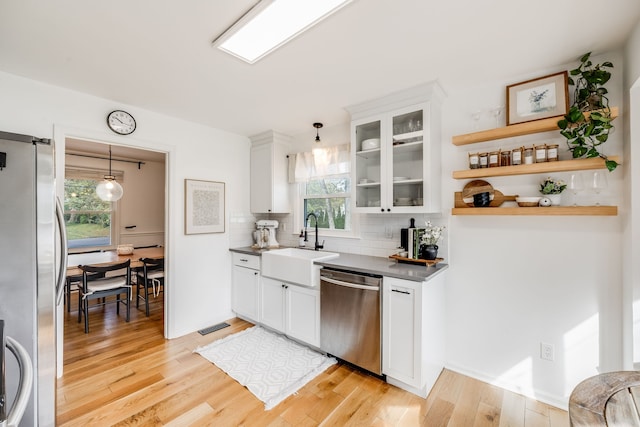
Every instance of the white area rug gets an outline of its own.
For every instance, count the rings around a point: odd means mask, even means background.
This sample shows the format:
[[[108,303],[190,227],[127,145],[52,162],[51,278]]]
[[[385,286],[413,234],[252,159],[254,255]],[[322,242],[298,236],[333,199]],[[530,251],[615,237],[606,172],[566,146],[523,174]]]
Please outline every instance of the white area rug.
[[[258,326],[255,326],[193,350],[213,363],[249,390],[258,398],[265,403],[265,409],[269,410],[302,387],[312,379],[332,365],[336,363],[335,359],[327,357],[289,339],[284,336],[268,331]]]

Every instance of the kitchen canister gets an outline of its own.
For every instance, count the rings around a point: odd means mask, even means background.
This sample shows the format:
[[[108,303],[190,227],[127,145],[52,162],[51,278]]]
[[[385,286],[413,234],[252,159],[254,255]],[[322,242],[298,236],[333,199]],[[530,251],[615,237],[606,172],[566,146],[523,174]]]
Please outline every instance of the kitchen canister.
[[[558,159],[558,144],[550,144],[552,145],[547,145],[547,160],[548,162],[557,161]]]
[[[526,147],[528,148],[524,148],[524,155],[523,153],[524,159],[524,164],[533,164],[534,162],[534,148],[532,147]]]
[[[500,165],[500,161],[499,157],[500,155],[500,151],[493,151],[489,153],[488,158],[488,166],[491,167],[496,167]]]
[[[468,154],[469,158],[469,168],[471,169],[475,169],[479,168],[479,153],[470,153]]]
[[[516,148],[511,151],[511,165],[518,165],[522,164],[522,160],[524,147],[519,147],[521,148]]]
[[[534,146],[535,156],[535,162],[538,163],[546,162],[547,160],[547,148],[545,144],[541,145],[538,145]]]
[[[501,151],[500,154],[500,166],[510,166],[511,164],[511,152],[512,151],[509,150],[505,151]]]
[[[480,153],[479,156],[479,167],[482,168],[487,168],[488,166],[488,153],[484,152],[486,153]]]

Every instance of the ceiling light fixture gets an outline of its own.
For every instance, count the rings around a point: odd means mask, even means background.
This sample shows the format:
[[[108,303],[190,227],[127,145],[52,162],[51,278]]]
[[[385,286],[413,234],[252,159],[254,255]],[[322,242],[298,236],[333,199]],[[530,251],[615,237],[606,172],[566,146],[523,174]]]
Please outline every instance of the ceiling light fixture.
[[[268,54],[354,0],[325,0],[321,1],[313,0],[262,0],[242,16],[236,22],[213,41],[214,46],[251,64],[256,62]]]
[[[315,139],[316,144],[317,143],[321,142],[319,135],[319,129],[323,127],[323,124],[318,122],[314,123],[313,122],[313,127],[316,128],[316,132],[317,132]]]
[[[96,188],[96,192],[98,196],[101,200],[111,202],[119,200],[123,195],[123,189],[121,185],[115,180],[115,176],[112,175],[111,164],[112,163],[111,146],[109,146],[109,175],[104,175],[104,180],[99,183]]]

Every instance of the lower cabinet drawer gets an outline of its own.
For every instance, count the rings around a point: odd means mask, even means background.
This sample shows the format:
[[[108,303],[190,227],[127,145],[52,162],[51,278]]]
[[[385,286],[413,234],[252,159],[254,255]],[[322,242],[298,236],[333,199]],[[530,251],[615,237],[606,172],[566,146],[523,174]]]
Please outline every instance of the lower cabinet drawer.
[[[257,270],[260,270],[260,256],[256,255],[249,255],[241,253],[234,252],[232,253],[233,259],[233,265],[240,266]]]

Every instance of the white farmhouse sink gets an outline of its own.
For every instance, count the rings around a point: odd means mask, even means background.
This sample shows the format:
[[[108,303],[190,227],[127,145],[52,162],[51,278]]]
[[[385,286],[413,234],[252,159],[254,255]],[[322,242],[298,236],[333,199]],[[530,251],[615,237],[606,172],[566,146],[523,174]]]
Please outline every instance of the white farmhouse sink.
[[[286,248],[284,249],[272,250],[262,253],[261,270],[262,276],[310,287],[319,286],[319,274],[320,266],[314,265],[314,261],[321,261],[333,258],[338,257],[338,253],[292,248]]]

